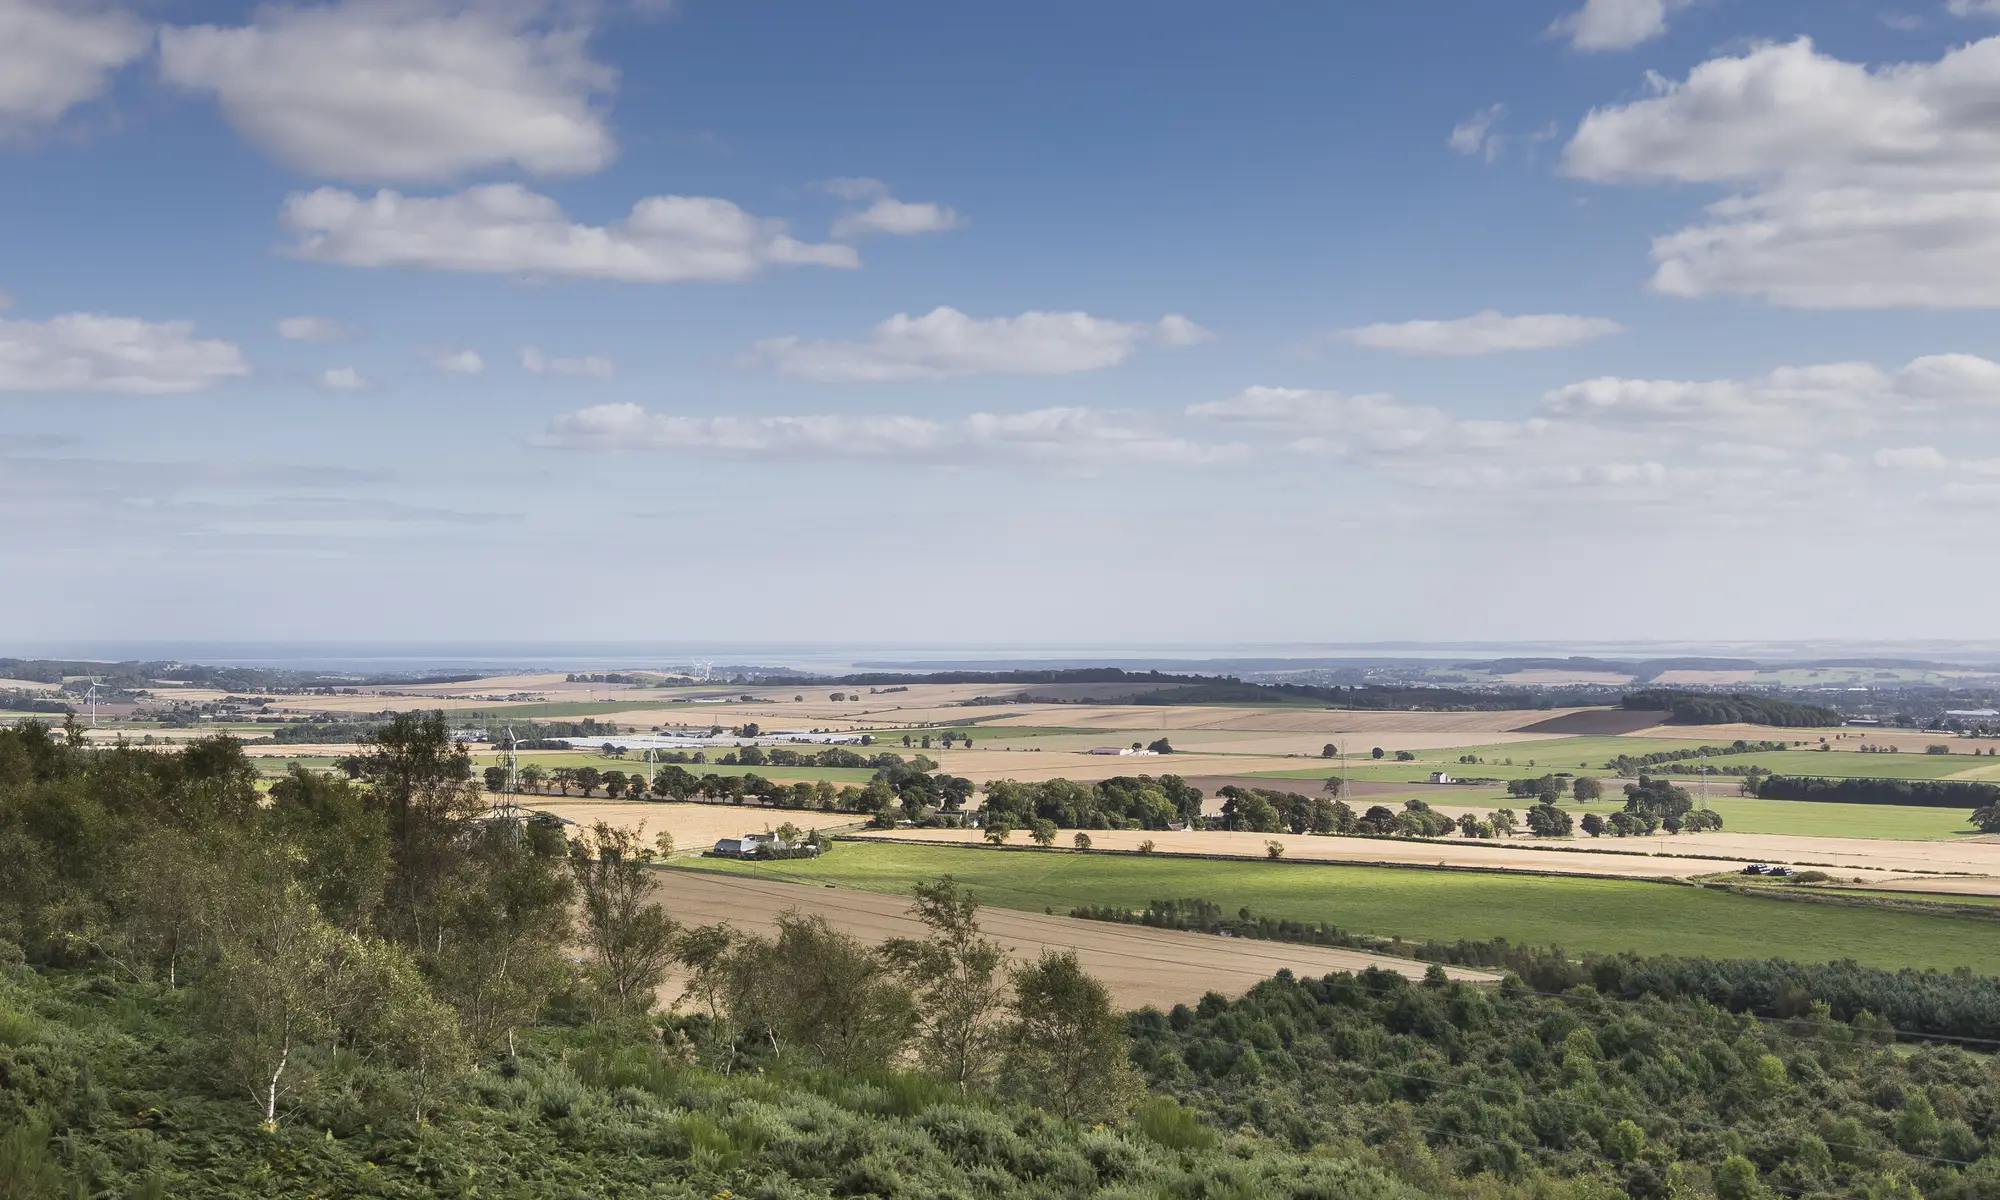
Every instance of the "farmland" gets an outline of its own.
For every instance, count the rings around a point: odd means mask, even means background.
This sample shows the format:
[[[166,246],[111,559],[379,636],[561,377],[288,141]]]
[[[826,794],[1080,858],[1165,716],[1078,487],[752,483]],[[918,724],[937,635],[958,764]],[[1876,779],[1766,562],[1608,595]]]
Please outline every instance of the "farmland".
[[[1153,899],[1197,897],[1275,917],[1330,922],[1346,930],[1407,939],[1506,939],[1523,944],[1561,945],[1568,950],[1744,957],[1782,956],[1810,962],[1846,958],[1883,967],[1967,967],[1984,974],[2000,973],[2000,929],[1969,919],[1773,900],[1692,887],[1611,879],[1554,878],[1372,867],[1101,855],[846,842],[818,861],[717,865],[746,875],[903,893],[916,881],[951,873],[991,905],[1060,913],[1084,904],[1142,908]]]

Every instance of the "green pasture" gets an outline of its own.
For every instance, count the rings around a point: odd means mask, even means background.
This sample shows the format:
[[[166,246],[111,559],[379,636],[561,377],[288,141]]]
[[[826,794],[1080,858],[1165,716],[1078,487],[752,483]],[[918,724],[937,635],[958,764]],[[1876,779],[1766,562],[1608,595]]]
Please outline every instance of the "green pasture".
[[[1891,754],[1799,750],[1787,752],[1731,756],[1725,761],[1734,765],[1757,765],[1777,774],[1819,776],[1845,778],[1941,779],[1985,768],[1994,768],[2000,774],[2000,759],[1966,754],[1935,755],[1907,752]]]
[[[1502,936],[1520,944],[1560,945],[1572,953],[1629,951],[1719,957],[1783,957],[1808,962],[1849,958],[1877,967],[1968,968],[1983,974],[2000,973],[2000,929],[1971,918],[1767,899],[1687,886],[1577,877],[1545,877],[1478,872],[1025,850],[845,842],[824,858],[760,864],[700,859],[705,869],[903,894],[915,883],[947,874],[970,886],[984,903],[1006,908],[1063,913],[1084,904],[1142,908],[1153,899],[1197,897],[1275,917],[1329,922],[1350,931],[1411,939],[1486,939]]]

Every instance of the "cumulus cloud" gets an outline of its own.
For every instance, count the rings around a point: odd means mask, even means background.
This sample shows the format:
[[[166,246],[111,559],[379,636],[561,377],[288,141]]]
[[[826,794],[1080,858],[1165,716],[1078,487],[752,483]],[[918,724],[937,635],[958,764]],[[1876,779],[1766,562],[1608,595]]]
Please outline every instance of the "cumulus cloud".
[[[320,343],[338,342],[350,336],[351,332],[344,324],[332,318],[316,316],[281,317],[275,324],[279,335],[286,340]]]
[[[473,350],[436,347],[428,347],[419,351],[423,358],[435,369],[454,374],[475,375],[485,372],[485,364],[481,356]]]
[[[1440,356],[1470,356],[1512,351],[1562,348],[1625,332],[1624,325],[1606,318],[1556,314],[1506,315],[1494,310],[1486,310],[1469,317],[1452,320],[1415,320],[1406,322],[1373,324],[1339,331],[1334,337],[1349,344],[1411,355]]]
[[[1051,408],[1015,414],[976,413],[951,421],[906,415],[682,416],[653,413],[632,403],[612,403],[560,415],[533,442],[543,447],[580,450],[646,450],[737,457],[880,461],[901,460],[929,464],[1035,463],[1065,467],[1096,467],[1120,463],[1189,464],[1242,458],[1240,445],[1211,446],[1165,432],[1140,415],[1078,408]]]
[[[306,173],[348,179],[432,181],[470,171],[511,165],[539,175],[596,171],[611,160],[616,147],[593,100],[613,87],[617,73],[587,56],[588,28],[550,23],[539,2],[481,3],[474,0],[342,0],[318,5],[265,4],[248,26],[167,28],[160,33],[161,72],[171,83],[216,94],[226,118],[243,136],[280,161]]]
[[[1919,471],[1941,471],[1949,469],[1951,464],[1944,454],[1935,447],[1934,446],[1888,447],[1877,450],[1872,457],[1876,466],[1896,470]]]
[[[887,185],[878,180],[867,178],[845,178],[825,181],[820,186],[823,190],[847,200],[866,203],[865,207],[844,212],[833,222],[832,237],[845,239],[872,233],[906,236],[952,229],[964,224],[959,214],[950,207],[928,202],[904,202],[892,196]]]
[[[1666,33],[1669,16],[1675,11],[1687,7],[1691,0],[1587,0],[1582,8],[1559,19],[1550,28],[1550,32],[1569,38],[1573,48],[1585,51],[1601,51],[1629,49]]]
[[[2000,306],[2000,129],[1989,117],[2000,100],[2000,37],[1952,48],[1938,60],[1871,68],[1824,55],[1803,38],[1701,63],[1681,82],[1652,77],[1652,96],[1588,113],[1565,152],[1564,168],[1575,177],[1609,183],[1667,182],[1729,185],[1740,189],[1709,206],[1706,221],[1655,239],[1653,288],[1669,295],[1696,297],[1719,293],[1753,295],[1794,308]]]
[[[2000,457],[1952,461],[1925,439],[1943,433],[1992,453],[2000,432],[2000,365],[1971,355],[1934,355],[1889,370],[1863,362],[1787,367],[1743,379],[1698,380],[1592,379],[1553,389],[1521,416],[1470,419],[1386,395],[1256,386],[1224,399],[1189,405],[1184,414],[1191,422],[1227,427],[1269,451],[1303,457],[1328,456],[1421,489],[1478,489],[1493,496],[1555,496],[1586,488],[1618,502],[1668,502],[1711,508],[1805,505],[1867,490],[1869,474],[1848,472],[1857,459],[1887,471],[2000,475]],[[1935,502],[1953,498],[1926,483],[1918,494]]]
[[[56,122],[72,107],[96,98],[107,90],[113,72],[144,54],[151,33],[141,21],[118,9],[81,0],[0,0],[0,135],[29,132]]]
[[[607,379],[615,376],[615,365],[611,360],[595,355],[576,357],[550,357],[535,346],[525,346],[519,351],[522,368],[534,374],[549,373],[568,376]]]
[[[339,392],[349,392],[365,390],[371,386],[371,382],[354,367],[329,368],[322,372],[319,383],[324,390]]]
[[[790,336],[757,342],[754,356],[775,363],[784,374],[817,382],[878,382],[931,381],[981,374],[1061,375],[1119,365],[1145,345],[1182,348],[1213,336],[1187,318],[1172,314],[1150,323],[1110,320],[1079,312],[1029,312],[1010,317],[975,318],[943,305],[917,318],[901,312],[874,327],[866,339],[855,341],[809,341]]]
[[[298,238],[289,249],[298,257],[353,266],[419,268],[545,277],[582,277],[632,282],[733,281],[752,277],[772,265],[859,266],[858,256],[850,245],[804,243],[790,236],[783,220],[756,217],[723,199],[664,195],[642,198],[625,218],[599,227],[572,222],[554,200],[514,184],[493,184],[439,197],[407,196],[385,189],[368,198],[329,187],[288,197],[281,220]]]
[[[250,364],[239,348],[228,341],[198,339],[189,321],[151,322],[134,318],[78,313],[39,322],[0,320],[0,391],[166,395],[198,392],[250,374]]]
[[[1494,131],[1507,112],[1504,104],[1496,103],[1476,112],[1453,128],[1446,142],[1450,148],[1464,155],[1483,155],[1489,163],[1497,158],[1503,143]]]

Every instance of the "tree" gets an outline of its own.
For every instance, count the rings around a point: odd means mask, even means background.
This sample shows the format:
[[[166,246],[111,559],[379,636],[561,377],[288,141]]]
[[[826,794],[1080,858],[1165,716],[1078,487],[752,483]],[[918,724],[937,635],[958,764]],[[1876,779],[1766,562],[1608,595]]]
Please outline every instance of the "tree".
[[[570,845],[570,863],[581,901],[582,925],[577,938],[589,956],[588,972],[607,1010],[618,1016],[638,1016],[648,1011],[672,955],[676,925],[659,905],[645,902],[651,887],[646,866],[653,854],[636,833],[598,821],[587,839],[579,839]]]
[[[1093,844],[1092,840],[1088,834],[1082,831],[1077,831],[1073,840],[1074,848],[1080,851],[1087,851],[1091,849]]]
[[[485,807],[471,781],[471,758],[464,743],[452,741],[442,711],[425,714],[401,713],[375,734],[363,768],[372,801],[386,812],[393,868],[386,891],[382,920],[386,929],[409,944],[420,946],[429,940],[431,908],[437,891],[462,852],[459,822]]]
[[[1603,788],[1601,780],[1595,777],[1582,776],[1575,779],[1571,787],[1573,798],[1580,803],[1598,800],[1602,796]]]
[[[684,801],[697,794],[700,784],[699,777],[677,764],[668,764],[657,768],[651,786],[653,794],[662,798]]]
[[[1344,780],[1338,776],[1331,776],[1326,779],[1321,790],[1323,794],[1336,798],[1342,794],[1344,787]]]
[[[1029,829],[1031,839],[1038,845],[1044,848],[1051,847],[1054,843],[1057,833],[1057,826],[1051,821],[1042,818],[1038,818],[1031,822]]]
[[[1969,818],[1983,833],[2000,833],[2000,802],[1973,810]]]
[[[547,774],[542,766],[534,762],[521,767],[518,774],[518,779],[521,786],[532,792],[542,790],[547,780]]]
[[[1384,749],[1378,746],[1371,749],[1371,757],[1378,760],[1383,758],[1385,754]]]
[[[1168,738],[1163,736],[1148,745],[1147,749],[1158,754],[1170,754],[1174,752]]]
[[[505,766],[495,766],[486,767],[482,773],[484,783],[487,791],[498,794],[506,789],[508,770]]]
[[[1002,1075],[1004,1089],[1068,1119],[1110,1119],[1122,1113],[1138,1090],[1137,1078],[1128,1061],[1125,1022],[1104,985],[1084,971],[1074,951],[1044,951],[1036,962],[1016,969],[1013,976],[1015,995]]]
[[[625,794],[628,784],[628,776],[622,771],[615,770],[602,773],[601,783],[605,790],[608,797],[615,799],[621,797]]]
[[[1267,858],[1274,860],[1281,858],[1285,850],[1284,844],[1278,840],[1273,839],[1265,841],[1264,846]]]
[[[550,781],[558,788],[561,795],[568,796],[570,787],[577,781],[577,772],[575,768],[565,767],[554,768],[550,775]]]
[[[455,1009],[468,1041],[481,1051],[505,1042],[510,1059],[514,1056],[514,1031],[534,1017],[570,974],[563,950],[571,934],[570,912],[576,886],[566,863],[567,848],[560,826],[550,820],[485,820],[473,836],[470,855],[443,893],[440,909],[441,935],[428,965],[441,997]]]
[[[275,1130],[279,1103],[302,1086],[309,1048],[330,1040],[336,1024],[329,999],[351,938],[320,919],[302,886],[283,877],[282,868],[266,860],[237,880],[238,892],[227,898],[216,960],[202,980],[203,1001],[198,1009],[214,1047],[209,1059],[225,1082],[248,1093],[261,1110],[265,1130]]]
[[[748,722],[743,725],[738,732],[740,736],[748,738],[754,738],[760,736],[762,732],[760,725],[755,722]]]
[[[1012,826],[1005,820],[997,816],[989,816],[985,822],[984,829],[984,838],[988,843],[996,845],[1004,844],[1013,831]]]
[[[588,797],[603,782],[604,776],[599,769],[589,766],[574,769],[574,779],[584,796]]]
[[[1589,836],[1594,838],[1602,836],[1606,829],[1606,823],[1603,817],[1595,813],[1587,813],[1581,818],[1580,827],[1583,832]]]
[[[385,814],[364,791],[345,780],[295,767],[270,787],[267,817],[270,832],[300,853],[293,870],[323,918],[344,929],[355,931],[366,927],[378,914],[394,868]]]
[[[1333,758],[1337,757],[1339,752],[1336,744],[1332,743],[1327,743],[1322,747],[1321,757],[1326,758]]]
[[[1398,750],[1394,752],[1394,759],[1399,762],[1408,762],[1415,761],[1417,755],[1413,752],[1408,750]]]
[[[1510,838],[1516,832],[1518,825],[1517,817],[1513,810],[1506,808],[1501,808],[1494,811],[1489,820],[1497,835],[1503,838]]]
[[[933,882],[916,884],[910,912],[932,932],[926,940],[893,939],[883,944],[883,955],[917,991],[918,1057],[926,1069],[951,1082],[967,1086],[987,1077],[1003,1044],[1003,1032],[996,1020],[1005,997],[1004,951],[997,942],[982,936],[976,918],[978,902],[948,875]]]
[[[1571,836],[1573,820],[1570,814],[1550,803],[1545,802],[1528,808],[1526,818],[1529,829],[1535,836],[1543,838],[1559,838]]]
[[[739,1028],[763,1031],[777,1052],[799,1054],[810,1062],[846,1075],[885,1069],[897,1058],[915,1032],[917,1015],[913,994],[882,954],[829,925],[821,915],[806,916],[793,909],[779,915],[775,939],[745,938],[731,958],[727,986],[731,1021]]]

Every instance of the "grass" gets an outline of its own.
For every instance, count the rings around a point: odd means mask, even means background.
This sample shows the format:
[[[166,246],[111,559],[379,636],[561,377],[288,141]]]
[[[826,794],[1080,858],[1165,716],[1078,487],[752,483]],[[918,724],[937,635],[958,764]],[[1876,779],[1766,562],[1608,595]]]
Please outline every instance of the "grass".
[[[983,902],[1006,908],[1064,913],[1084,903],[1142,908],[1153,899],[1203,897],[1232,910],[1245,906],[1262,915],[1333,923],[1351,931],[1416,939],[1506,938],[1518,943],[1562,946],[1568,950],[1831,961],[1847,958],[1878,967],[1960,968],[2000,975],[2000,935],[1968,918],[1769,900],[1692,887],[1616,880],[1376,867],[1109,855],[849,842],[820,860],[759,864],[704,860],[704,868],[892,893],[906,892],[915,882],[949,874],[971,887]]]

